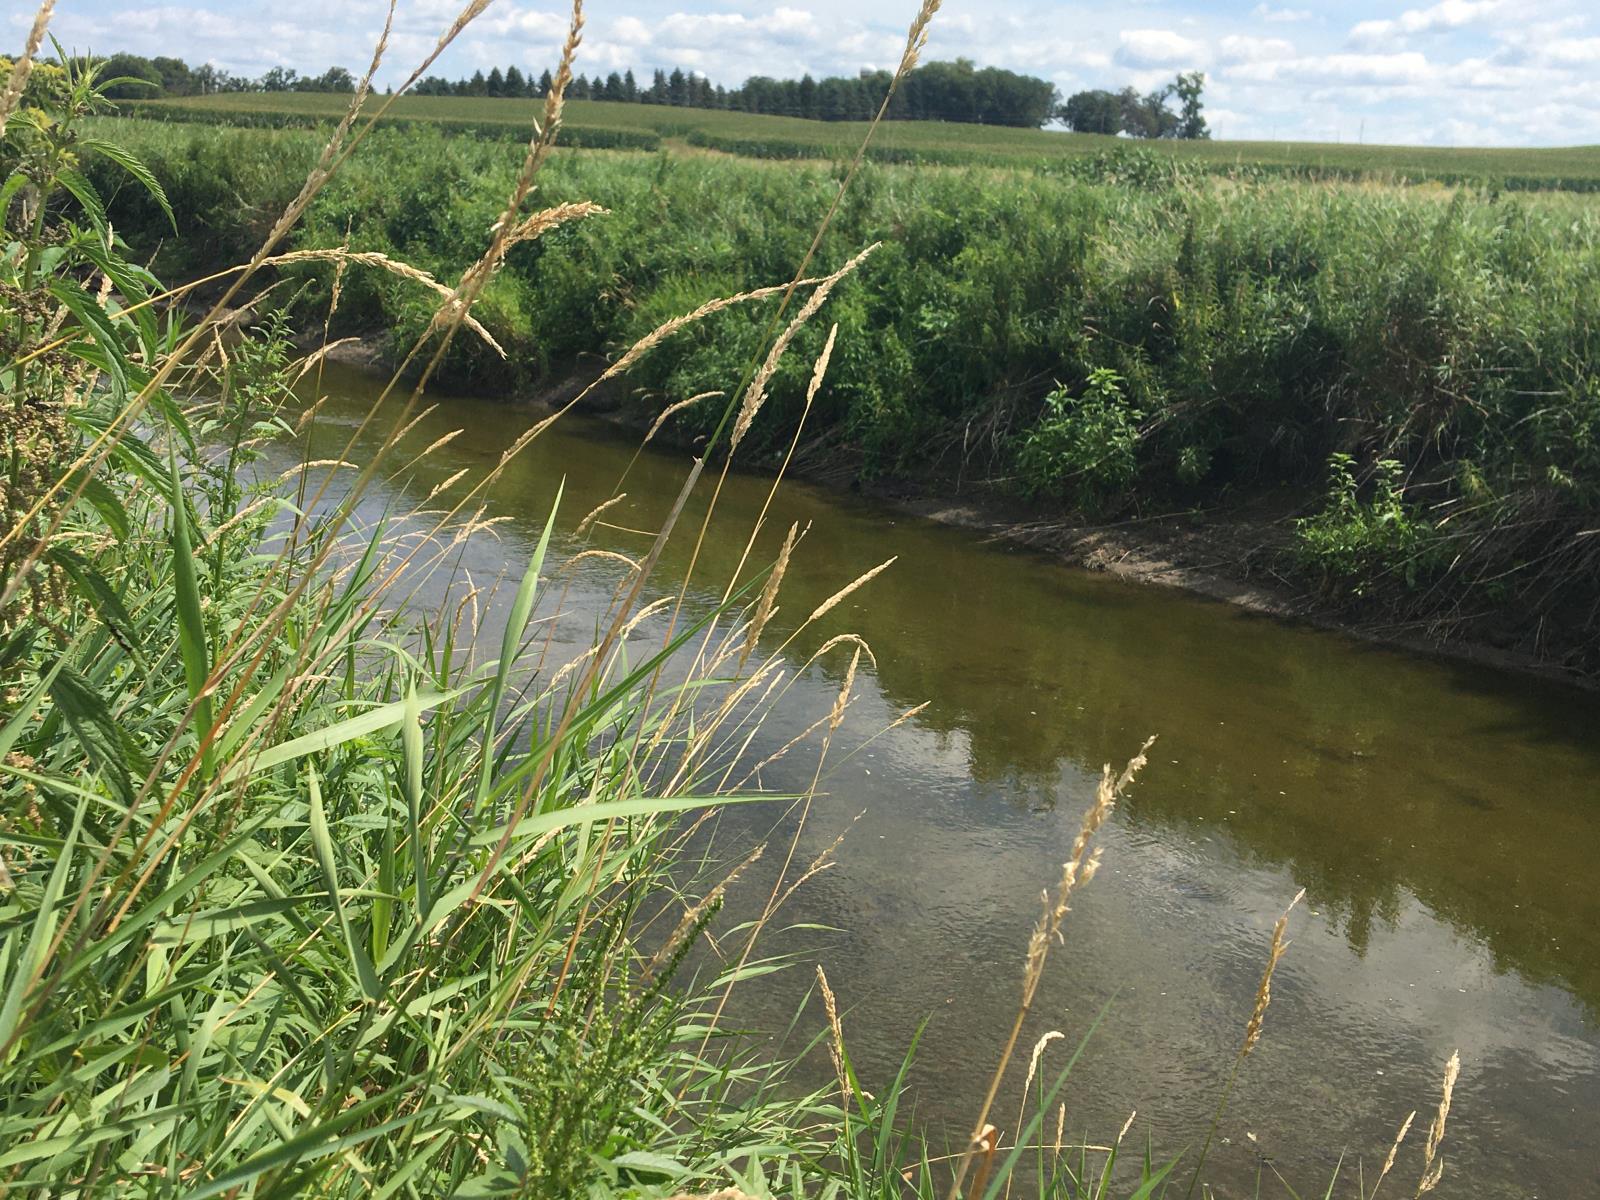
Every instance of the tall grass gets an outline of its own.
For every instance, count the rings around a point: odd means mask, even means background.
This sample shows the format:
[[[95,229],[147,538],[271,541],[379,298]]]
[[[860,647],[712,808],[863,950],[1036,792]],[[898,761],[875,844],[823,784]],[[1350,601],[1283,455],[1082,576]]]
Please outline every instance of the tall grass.
[[[8,480],[3,622],[4,909],[0,911],[0,1187],[9,1193],[551,1195],[693,1182],[751,1154],[819,1158],[805,1094],[770,1095],[782,1067],[705,1040],[693,997],[673,990],[678,961],[715,909],[715,888],[673,930],[672,815],[740,801],[715,785],[736,694],[770,682],[778,660],[759,655],[733,680],[746,639],[736,613],[749,581],[735,581],[728,604],[663,635],[646,602],[654,554],[623,574],[605,634],[570,663],[547,660],[557,618],[548,548],[563,511],[552,479],[552,511],[515,591],[498,654],[486,662],[469,617],[492,597],[463,583],[424,621],[403,602],[410,583],[488,527],[475,511],[401,513],[362,533],[351,521],[364,482],[397,466],[422,385],[401,387],[367,419],[392,423],[388,451],[330,491],[330,465],[307,463],[288,478],[245,484],[261,438],[297,436],[316,412],[288,405],[295,369],[280,321],[225,338],[221,301],[196,325],[157,312],[161,285],[128,261],[75,163],[100,82],[72,67],[43,76],[7,143],[7,284],[21,300],[5,310]],[[499,228],[412,349],[418,364],[437,360],[506,250],[585,210],[526,210],[526,198],[561,124],[558,89],[504,203]],[[337,130],[247,266],[229,276],[238,291],[363,134]],[[166,205],[156,178],[122,146],[94,147]],[[667,667],[704,632],[709,653],[688,678]],[[569,62],[582,28],[575,8]]]
[[[263,236],[197,319],[128,255],[80,158],[96,153],[173,217],[159,172],[92,122],[105,81],[67,61],[5,92],[4,259],[5,527],[0,536],[0,779],[0,1193],[23,1195],[657,1195],[730,1184],[749,1194],[882,1195],[999,1195],[1032,1150],[1042,1196],[1103,1197],[1114,1185],[1115,1151],[1047,1145],[1042,1126],[1067,1077],[1058,1071],[1007,1147],[989,1120],[1071,895],[1095,874],[1091,840],[1134,771],[1105,779],[1026,955],[1020,1011],[968,1145],[951,1166],[930,1158],[899,1112],[905,1074],[875,1095],[854,1075],[836,1003],[822,978],[839,1099],[787,1083],[783,1063],[718,1026],[728,992],[756,969],[760,929],[821,862],[793,872],[795,846],[740,954],[702,990],[679,979],[682,960],[739,874],[686,883],[678,850],[706,811],[766,799],[729,786],[767,705],[782,702],[790,644],[762,645],[798,533],[767,570],[746,560],[704,612],[652,577],[706,460],[689,465],[677,504],[642,557],[620,563],[614,597],[577,654],[561,662],[554,530],[573,521],[550,480],[550,512],[519,576],[485,584],[451,574],[463,541],[493,534],[480,497],[548,421],[529,427],[449,509],[394,513],[362,530],[358,502],[374,480],[430,452],[410,439],[426,386],[463,330],[489,353],[506,352],[483,317],[509,262],[603,216],[593,203],[530,204],[545,181],[584,17],[578,3],[552,94],[522,153],[488,195],[477,256],[444,272],[343,242],[286,250],[283,245],[377,139],[357,113],[388,41],[386,27],[353,108],[261,219]],[[296,385],[315,391],[320,352],[296,362],[283,316],[255,317],[257,275],[313,262],[328,266],[324,334],[347,312],[364,269],[422,304],[387,390],[364,421],[391,430],[366,461],[305,461],[277,479],[262,474],[261,443],[303,438],[319,410],[293,399]],[[651,361],[712,317],[775,298],[753,352],[733,370],[712,431],[733,452],[769,410],[786,362],[867,255],[830,256],[863,155],[830,189],[815,231],[762,290],[738,290],[653,326],[619,353],[608,375]],[[808,790],[791,798],[805,816],[867,647],[846,633],[816,652],[851,654]],[[835,322],[806,369],[804,416],[814,411],[844,323]],[[1438,1183],[1453,1069],[1428,1139],[1421,1191]],[[442,573],[450,584],[439,606],[420,614],[410,594],[419,577]],[[848,582],[800,625],[816,623],[890,564]],[[1128,1195],[1150,1197],[1173,1172],[1146,1161]],[[914,65],[935,2],[913,23],[900,73]],[[496,648],[476,618],[491,603],[509,612]],[[472,0],[416,74],[483,10]],[[1265,984],[1240,1060],[1254,1043],[1268,996]],[[841,265],[812,278],[812,259]]]

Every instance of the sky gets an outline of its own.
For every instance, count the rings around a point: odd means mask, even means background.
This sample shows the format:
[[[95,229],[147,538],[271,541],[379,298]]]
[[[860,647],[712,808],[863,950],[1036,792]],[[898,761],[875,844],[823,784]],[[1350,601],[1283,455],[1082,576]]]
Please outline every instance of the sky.
[[[1442,145],[1600,145],[1600,4],[1592,0],[1444,0],[1415,7],[1372,0],[1078,0],[946,0],[932,27],[928,58],[967,58],[1051,79],[1065,95],[1090,87],[1151,89],[1184,69],[1207,72],[1206,106],[1214,137]],[[853,74],[863,67],[893,67],[918,0],[666,0],[589,0],[580,73],[679,66],[731,85],[750,75]],[[383,0],[325,0],[320,4],[201,0],[177,5],[101,0],[59,0],[52,29],[70,49],[171,55],[254,76],[277,64],[316,74],[332,64],[363,68],[382,22]],[[453,77],[514,62],[534,74],[555,62],[569,10],[557,1],[497,0],[441,59],[436,72]],[[379,83],[397,83],[430,48],[465,0],[400,0],[390,56]],[[20,46],[33,13],[30,0],[7,0],[0,46]]]

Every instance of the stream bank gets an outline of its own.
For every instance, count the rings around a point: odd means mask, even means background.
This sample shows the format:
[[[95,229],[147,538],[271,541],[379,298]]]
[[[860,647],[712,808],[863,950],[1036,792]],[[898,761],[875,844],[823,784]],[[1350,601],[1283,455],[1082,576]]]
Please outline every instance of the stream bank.
[[[900,475],[861,480],[854,472],[799,456],[790,471],[807,482],[859,495],[886,508],[1046,556],[1063,565],[1104,573],[1133,583],[1177,589],[1257,613],[1416,653],[1512,671],[1600,691],[1600,664],[1592,632],[1543,624],[1529,637],[1509,614],[1500,622],[1482,622],[1440,637],[1435,626],[1425,622],[1400,622],[1321,597],[1285,571],[1295,521],[1313,510],[1316,496],[1280,493],[1244,498],[1234,505],[1095,522],[1058,508],[1030,504],[990,483],[945,479],[920,480]],[[526,395],[482,397],[547,416],[571,404],[595,382],[605,365],[570,365],[549,383]],[[610,381],[591,392],[576,409],[643,437],[648,426],[626,402],[627,381]],[[377,374],[390,366],[380,333],[344,338],[329,349],[328,361]],[[670,424],[656,435],[663,444],[674,444]],[[740,470],[761,474],[761,467],[742,464]]]

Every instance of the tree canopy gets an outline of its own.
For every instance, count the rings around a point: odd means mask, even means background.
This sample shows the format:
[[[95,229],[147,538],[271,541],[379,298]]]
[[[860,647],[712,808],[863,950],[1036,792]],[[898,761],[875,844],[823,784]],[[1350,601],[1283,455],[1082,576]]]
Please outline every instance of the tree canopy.
[[[1145,138],[1204,139],[1210,136],[1203,110],[1204,73],[1197,71],[1181,74],[1164,87],[1143,95],[1130,86],[1119,91],[1087,90],[1071,95],[1057,111],[1057,115],[1072,131]],[[1176,112],[1169,104],[1173,99],[1179,103]]]

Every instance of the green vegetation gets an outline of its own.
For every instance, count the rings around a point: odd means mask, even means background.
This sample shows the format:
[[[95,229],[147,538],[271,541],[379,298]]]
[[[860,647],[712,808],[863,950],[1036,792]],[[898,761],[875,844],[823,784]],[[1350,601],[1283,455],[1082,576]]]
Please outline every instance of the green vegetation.
[[[229,345],[161,310],[161,285],[131,260],[78,167],[92,153],[164,207],[161,185],[126,148],[87,136],[83,118],[98,106],[92,71],[36,76],[42,108],[24,107],[5,130],[0,324],[6,472],[0,637],[0,1188],[17,1195],[477,1195],[633,1194],[765,1163],[811,1178],[837,1113],[793,1088],[776,1098],[781,1069],[715,1032],[716,993],[742,978],[737,966],[701,989],[677,986],[682,954],[717,910],[720,893],[670,871],[674,814],[734,800],[708,782],[723,702],[703,680],[663,680],[661,664],[709,623],[688,621],[663,646],[625,649],[617,625],[563,672],[539,670],[550,625],[547,556],[561,492],[521,581],[497,656],[472,654],[460,595],[429,616],[397,616],[405,578],[472,533],[472,520],[401,514],[363,535],[349,529],[359,481],[320,502],[327,479],[315,466],[249,483],[261,442],[295,438],[291,356],[281,321],[271,320]],[[372,418],[403,425],[416,397]]]
[[[463,329],[525,349],[533,336],[621,337],[663,380],[732,365],[726,379],[754,379],[732,445],[773,385],[758,445],[795,433],[793,379],[819,331],[801,326],[845,270],[814,286],[799,319],[774,341],[735,305],[724,320],[643,324],[650,310],[737,275],[730,264],[792,268],[804,230],[755,207],[721,233],[746,245],[638,237],[638,294],[593,294],[594,258],[628,254],[590,206],[525,211],[530,185],[632,184],[638,229],[729,214],[662,203],[675,189],[728,181],[726,164],[606,176],[639,161],[544,156],[560,124],[558,99],[522,164],[478,157],[485,143],[411,133],[374,137],[346,164],[355,137],[178,131],[92,119],[106,106],[93,65],[63,62],[0,100],[0,364],[7,471],[0,567],[0,817],[0,1187],[26,1195],[655,1196],[732,1184],[749,1195],[892,1196],[997,1196],[1030,1159],[1041,1198],[1156,1195],[1177,1162],[1117,1165],[1118,1146],[1069,1148],[1045,1129],[1072,1066],[1034,1074],[1049,1038],[1035,1045],[1012,1145],[987,1123],[1072,897],[1100,864],[1091,842],[1145,758],[1103,778],[1025,953],[1019,1010],[967,1147],[948,1166],[903,1129],[904,1074],[871,1092],[854,1073],[834,999],[818,972],[839,1099],[787,1087],[769,1052],[718,1027],[728,989],[779,964],[751,957],[780,900],[740,933],[744,952],[703,990],[681,977],[688,948],[717,914],[725,885],[684,880],[682,815],[760,798],[729,791],[730,754],[792,663],[762,640],[795,538],[769,570],[738,568],[718,604],[647,629],[652,568],[703,468],[696,460],[651,552],[619,571],[615,603],[566,663],[548,662],[560,614],[551,556],[561,485],[511,598],[497,648],[477,643],[480,590],[455,590],[431,613],[407,605],[406,586],[486,528],[469,504],[527,441],[519,440],[452,510],[396,513],[358,534],[355,509],[370,480],[430,452],[406,440],[433,365],[478,370],[484,349],[446,358]],[[269,438],[295,445],[319,410],[299,403],[284,307],[238,329],[227,308],[270,263],[307,278],[297,302],[324,319],[392,319],[424,377],[411,386],[396,377],[365,420],[391,428],[380,453],[360,463],[303,461],[274,478],[256,456]],[[1155,385],[1128,367],[1052,391],[1040,449],[1042,475],[1081,469],[1089,440]],[[173,228],[214,231],[208,255],[250,242],[255,255],[198,319],[186,317],[130,248]],[[828,310],[851,339],[838,360],[861,390],[875,310],[857,288]],[[428,273],[354,242],[355,214],[374,237],[405,240],[460,281],[442,303]],[[1255,1004],[1216,1111],[1259,1038],[1289,914],[1275,927]],[[886,180],[871,177],[823,245],[884,219]],[[738,169],[789,189],[796,217],[819,205],[835,180]],[[1423,1157],[1421,1193],[1435,1184],[1457,1061],[1452,1059]],[[917,264],[900,240],[878,251],[897,302]],[[918,312],[914,328],[951,338],[967,299],[950,289],[943,313]],[[1114,192],[1063,191],[1095,219],[1122,213]],[[843,720],[862,646],[836,637],[853,656],[820,749]],[[948,211],[924,232],[959,251]],[[883,425],[876,455],[912,462]],[[809,627],[875,571],[813,610]],[[303,254],[281,254],[293,228]]]
[[[1350,480],[1329,511],[1364,510],[1370,493],[1403,497],[1406,536],[1382,553],[1340,545],[1341,519],[1308,526],[1286,566],[1329,595],[1448,630],[1467,618],[1509,619],[1515,631],[1583,622],[1600,589],[1600,544],[1592,537],[1600,476],[1600,216],[1586,200],[1267,181],[1220,183],[1186,178],[1146,151],[1081,159],[1074,178],[1050,172],[872,169],[858,178],[821,248],[824,261],[841,262],[863,244],[884,243],[833,304],[841,346],[809,420],[807,461],[917,478],[956,467],[1051,503],[1110,513],[1221,503],[1279,490],[1312,503],[1338,454],[1350,455]],[[530,386],[585,354],[614,354],[656,325],[709,299],[781,280],[827,208],[837,181],[826,167],[769,169],[719,158],[564,155],[552,160],[543,183],[549,200],[595,199],[613,211],[513,253],[477,310],[509,357],[463,345],[450,364],[456,377],[496,391]],[[395,254],[449,280],[465,266],[459,249],[495,220],[491,201],[510,171],[497,145],[415,129],[377,136],[307,214],[304,242]],[[258,217],[229,198],[250,194],[280,200],[316,140],[296,131],[231,131],[131,122],[113,128],[157,166],[186,228],[206,230],[207,247],[243,254],[261,231]],[[757,309],[733,309],[687,332],[641,366],[640,420],[675,401],[721,387],[756,352],[765,322]],[[402,344],[431,317],[429,297],[404,281],[368,273],[345,281],[344,328],[386,329]],[[807,371],[798,358],[779,372],[750,446],[778,450],[801,413]],[[158,237],[161,213],[127,190],[114,207],[121,227]],[[704,405],[674,419],[685,437],[709,432],[718,414]],[[329,269],[316,268],[308,303],[326,299]],[[800,349],[819,350],[822,331],[809,330]],[[1401,463],[1398,476],[1373,475],[1386,459]]]
[[[1145,414],[1127,403],[1121,376],[1105,367],[1093,369],[1078,396],[1060,385],[1044,397],[1044,410],[1035,426],[1023,437],[1017,453],[1017,468],[1023,489],[1036,496],[1060,492],[1063,481],[1072,480],[1078,506],[1092,513],[1108,499],[1122,496],[1137,477],[1139,426]]]
[[[1281,174],[1309,178],[1481,184],[1522,190],[1600,190],[1600,147],[1545,149],[1473,149],[1160,139],[1143,143],[1151,152],[1218,174]],[[574,101],[569,104],[569,129],[584,139],[603,129],[649,140],[615,144],[651,148],[655,138],[683,138],[700,147],[753,157],[790,159],[848,157],[860,145],[866,124],[599,101]],[[933,122],[895,122],[877,130],[868,156],[878,161],[1047,167],[1128,148],[1125,140],[1107,136]],[[150,118],[243,125],[289,127],[335,120],[344,112],[347,100],[336,95],[284,92],[231,94],[128,104],[128,110]],[[403,96],[395,104],[390,118],[494,135],[524,136],[533,109],[530,101],[471,97]]]

